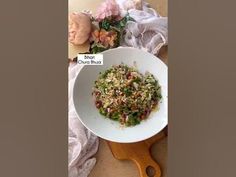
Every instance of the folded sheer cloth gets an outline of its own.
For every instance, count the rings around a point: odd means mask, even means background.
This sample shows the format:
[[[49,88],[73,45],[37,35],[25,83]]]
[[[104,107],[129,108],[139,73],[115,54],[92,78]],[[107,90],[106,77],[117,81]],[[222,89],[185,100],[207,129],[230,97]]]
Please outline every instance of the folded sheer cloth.
[[[146,51],[151,53],[155,55],[157,55],[161,47],[167,45],[168,43],[168,22],[167,17],[162,17],[153,9],[149,7],[147,3],[143,2],[143,8],[142,10],[132,9],[128,10],[129,15],[136,21],[129,21],[126,26],[125,31],[124,39],[122,43],[122,46],[128,46],[138,48]]]
[[[69,128],[68,137],[68,164],[69,168],[68,171],[69,177],[87,177],[91,170],[94,166],[96,162],[96,159],[91,157],[97,152],[98,146],[98,138],[83,126],[76,115],[72,99],[72,92],[75,79],[75,78],[81,67],[82,66],[78,65],[71,64],[68,71],[69,71],[69,86],[68,91],[69,91],[68,95],[69,103],[68,108],[69,106],[68,119]]]

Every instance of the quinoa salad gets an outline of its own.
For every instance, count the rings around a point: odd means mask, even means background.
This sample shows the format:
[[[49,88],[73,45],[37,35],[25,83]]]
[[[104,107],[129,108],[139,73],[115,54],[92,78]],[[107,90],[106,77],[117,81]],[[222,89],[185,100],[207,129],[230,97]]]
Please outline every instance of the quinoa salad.
[[[121,125],[130,126],[134,126],[138,124],[143,120],[147,119],[150,114],[152,110],[156,109],[162,97],[161,94],[161,88],[158,82],[151,73],[147,72],[144,75],[139,72],[136,67],[130,67],[122,63],[122,64],[114,66],[104,72],[100,73],[98,79],[95,81],[94,86],[92,93],[96,107],[102,115],[115,121],[119,121]]]

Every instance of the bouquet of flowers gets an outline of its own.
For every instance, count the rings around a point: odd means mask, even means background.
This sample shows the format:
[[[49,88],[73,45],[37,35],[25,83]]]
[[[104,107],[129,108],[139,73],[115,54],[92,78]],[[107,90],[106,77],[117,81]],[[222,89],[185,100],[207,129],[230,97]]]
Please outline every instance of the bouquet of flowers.
[[[99,7],[95,16],[90,15],[91,23],[90,21],[92,27],[88,29],[90,30],[90,34],[88,38],[90,43],[90,47],[88,52],[85,53],[90,53],[94,54],[99,53],[108,49],[118,47],[122,38],[122,36],[124,32],[124,28],[129,20],[133,20],[134,21],[128,14],[122,16],[121,14],[121,10],[119,6],[116,2],[115,0],[106,0],[106,1],[102,3],[100,7]],[[78,27],[76,28],[80,29],[79,26],[82,28],[89,26],[87,21],[86,25],[80,24],[82,25],[77,25]],[[85,32],[82,33],[84,34],[70,35],[70,38],[74,36],[84,36]],[[74,27],[73,30],[68,29],[70,30],[68,31],[72,31],[71,34],[75,33]],[[79,41],[77,40],[69,40],[72,41]],[[79,20],[75,21],[78,23]],[[78,33],[80,31],[78,30],[77,30]],[[76,46],[76,43],[72,43],[75,44]]]

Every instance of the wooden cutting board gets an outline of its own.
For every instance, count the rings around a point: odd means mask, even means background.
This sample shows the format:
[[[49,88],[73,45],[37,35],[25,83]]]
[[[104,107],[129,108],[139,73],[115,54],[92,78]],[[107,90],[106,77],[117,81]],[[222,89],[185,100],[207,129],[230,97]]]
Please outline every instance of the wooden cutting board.
[[[167,128],[165,128],[165,129],[156,135],[144,141],[139,142],[135,143],[118,143],[107,141],[113,155],[116,159],[123,160],[132,160],[138,167],[140,173],[140,177],[161,177],[161,170],[159,164],[152,159],[150,152],[151,146],[156,142],[167,136]]]

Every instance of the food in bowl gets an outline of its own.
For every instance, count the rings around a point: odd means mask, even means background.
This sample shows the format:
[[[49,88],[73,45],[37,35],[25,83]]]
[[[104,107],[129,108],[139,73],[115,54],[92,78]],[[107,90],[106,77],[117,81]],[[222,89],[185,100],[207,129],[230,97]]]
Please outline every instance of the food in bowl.
[[[100,73],[98,78],[95,83],[92,93],[94,97],[94,101],[97,108],[102,115],[115,121],[119,121],[121,125],[130,126],[134,126],[141,123],[143,120],[147,119],[151,112],[152,111],[157,108],[160,101],[162,97],[161,92],[161,88],[158,82],[151,73],[147,72],[144,75],[139,72],[136,67],[130,67],[122,63],[119,65],[113,66],[105,71]]]

